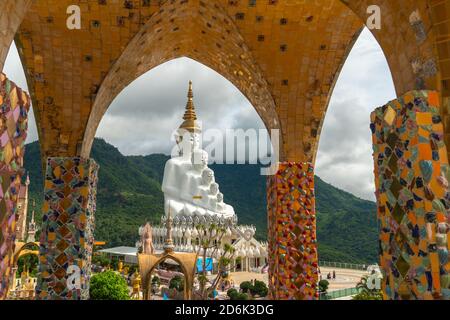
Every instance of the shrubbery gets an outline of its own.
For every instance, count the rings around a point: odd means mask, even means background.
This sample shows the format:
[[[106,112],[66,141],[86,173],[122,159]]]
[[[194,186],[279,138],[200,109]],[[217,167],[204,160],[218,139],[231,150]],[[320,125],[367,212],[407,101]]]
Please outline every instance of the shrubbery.
[[[382,291],[377,291],[369,292],[363,291],[353,297],[352,300],[383,300],[383,296],[381,292]]]
[[[242,292],[246,293],[250,292],[250,291],[253,287],[252,283],[249,281],[245,281],[240,284],[240,288],[242,291]]]
[[[238,297],[239,293],[236,289],[232,288],[227,291],[227,295],[230,299],[231,300],[237,300],[237,295]]]
[[[266,297],[268,293],[268,288],[266,284],[262,281],[255,280],[255,284],[250,288],[250,291],[253,296],[257,295],[261,297]]]
[[[268,293],[268,288],[266,284],[262,281],[255,280],[254,286],[250,281],[247,281],[243,282],[240,284],[240,288],[243,293],[249,293],[253,295],[253,296],[257,295],[261,297],[266,297]]]
[[[249,296],[245,293],[239,293],[236,300],[249,300]]]
[[[320,280],[319,283],[319,288],[320,292],[325,293],[327,292],[329,285],[329,281],[325,280]]]
[[[249,299],[249,293],[253,296],[266,297],[268,294],[268,288],[266,284],[262,281],[255,280],[254,284],[251,283],[253,282],[247,281],[243,282],[240,284],[240,288],[242,292],[243,293],[239,293],[236,289],[232,289],[228,290],[227,294],[230,298],[232,300],[245,300]]]
[[[249,300],[249,298],[248,294],[244,293],[241,293],[236,290],[237,289],[232,288],[227,291],[227,294],[231,301],[232,300]]]
[[[129,296],[128,287],[125,279],[120,275],[112,271],[107,271],[95,275],[91,277],[90,284],[90,300],[129,300]]]

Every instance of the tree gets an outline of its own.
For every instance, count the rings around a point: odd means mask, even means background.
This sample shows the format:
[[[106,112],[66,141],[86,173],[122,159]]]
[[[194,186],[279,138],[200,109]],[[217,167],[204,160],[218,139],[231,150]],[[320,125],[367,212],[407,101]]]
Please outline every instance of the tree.
[[[123,277],[115,272],[111,271],[107,271],[95,275],[91,277],[90,284],[90,300],[130,300],[129,295],[127,283]]]
[[[155,275],[155,276],[152,277],[152,282],[151,280],[152,285],[157,285],[159,287],[161,285],[161,281],[159,277]]]
[[[33,254],[26,254],[18,259],[17,266],[18,266],[18,270],[17,272],[20,277],[20,275],[26,268],[32,277],[36,276],[38,268],[38,256],[37,256]]]
[[[216,291],[223,274],[226,274],[232,268],[232,264],[235,258],[235,250],[233,246],[227,243],[223,243],[223,238],[226,232],[226,228],[213,223],[208,225],[201,225],[197,227],[198,233],[198,238],[196,244],[198,246],[197,253],[197,257],[202,256],[202,269],[199,273],[197,278],[199,282],[200,286],[199,290],[196,294],[203,300],[207,300],[212,296],[214,291]],[[218,271],[216,276],[211,280],[208,279],[207,274],[206,262],[208,255],[211,257],[217,257],[218,265]],[[206,287],[209,282],[210,286]]]
[[[175,289],[179,292],[182,292],[184,289],[184,278],[178,275],[176,275],[170,280],[169,285],[169,289]]]
[[[104,254],[94,254],[92,258],[92,263],[98,266],[105,267],[109,265],[110,261],[110,259]]]

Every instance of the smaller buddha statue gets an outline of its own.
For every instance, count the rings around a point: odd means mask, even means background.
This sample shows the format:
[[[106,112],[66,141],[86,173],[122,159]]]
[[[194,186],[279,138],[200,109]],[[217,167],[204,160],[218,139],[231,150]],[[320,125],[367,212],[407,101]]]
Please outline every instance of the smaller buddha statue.
[[[141,282],[141,278],[139,272],[136,270],[133,274],[131,278],[132,291],[131,298],[132,299],[140,300]]]
[[[143,233],[142,235],[142,239],[143,253],[146,254],[153,254],[154,252],[153,240],[152,229],[151,225],[148,222],[144,227]]]
[[[219,191],[219,186],[216,182],[212,182],[214,183],[211,183],[210,188],[210,196],[216,197]]]
[[[225,210],[225,206],[224,201],[223,203],[224,198],[223,194],[219,192],[216,197],[216,203],[217,211],[221,213],[223,213]]]
[[[209,197],[210,195],[211,184],[215,182],[214,175],[214,171],[209,168],[207,168],[202,171],[201,178],[201,184],[198,189],[198,195],[200,198],[196,203],[201,207],[206,210],[211,209],[209,205],[210,205]]]
[[[219,192],[219,185],[215,182],[213,182],[212,184],[211,182],[208,199],[208,208],[215,212],[217,211],[217,205],[218,201],[217,196]]]
[[[202,171],[202,186],[206,186],[209,190],[210,184],[214,182],[214,171],[209,168],[207,168]]]

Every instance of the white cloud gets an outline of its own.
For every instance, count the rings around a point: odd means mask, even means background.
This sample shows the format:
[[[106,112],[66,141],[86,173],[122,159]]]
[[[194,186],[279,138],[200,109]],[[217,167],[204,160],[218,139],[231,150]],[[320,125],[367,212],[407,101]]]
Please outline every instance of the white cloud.
[[[202,121],[205,130],[212,128],[224,130],[230,128],[264,128],[264,124],[252,106],[242,93],[227,80],[211,69],[193,60],[186,58],[180,58],[166,63],[148,72],[136,80],[119,94],[113,102],[101,122],[96,136],[101,137],[116,146],[125,154],[132,154],[169,153],[172,148],[171,137],[173,131],[181,124],[187,99],[188,82],[192,79],[194,88],[194,101],[198,118]]]
[[[372,142],[370,128],[370,114],[375,108],[385,104],[396,97],[394,86],[389,68],[382,50],[370,32],[366,28],[357,41],[346,62],[337,83],[326,115],[319,146],[316,167],[316,174],[326,181],[338,187],[365,199],[374,200],[374,188],[372,149]]]

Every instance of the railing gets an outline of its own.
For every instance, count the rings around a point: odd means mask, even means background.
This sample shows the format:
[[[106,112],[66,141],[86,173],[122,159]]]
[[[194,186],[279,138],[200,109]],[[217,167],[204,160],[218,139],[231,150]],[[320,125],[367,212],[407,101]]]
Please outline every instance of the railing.
[[[348,263],[338,262],[319,261],[319,266],[324,267],[336,268],[341,269],[348,269],[357,270],[366,271],[369,265]]]
[[[346,288],[348,289],[343,289],[330,292],[328,292],[325,294],[321,294],[320,296],[320,300],[332,300],[340,298],[352,296],[358,294],[358,289],[356,288]]]

